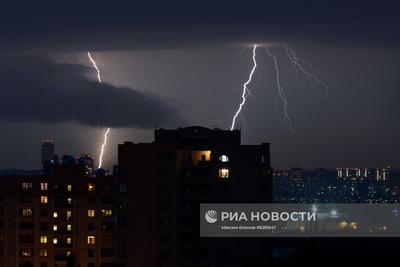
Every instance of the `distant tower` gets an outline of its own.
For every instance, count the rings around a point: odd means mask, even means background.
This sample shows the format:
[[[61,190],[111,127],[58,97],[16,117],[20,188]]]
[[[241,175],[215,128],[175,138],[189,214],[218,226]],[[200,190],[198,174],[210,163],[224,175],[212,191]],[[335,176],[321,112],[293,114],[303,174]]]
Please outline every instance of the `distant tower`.
[[[83,165],[85,167],[85,171],[86,175],[90,175],[89,176],[93,174],[93,168],[94,160],[87,154],[82,154],[78,160],[79,162],[79,164]]]
[[[50,140],[46,139],[48,140],[43,140],[43,142],[41,148],[41,161],[43,165],[47,163],[50,163],[53,159],[55,155],[55,148],[53,140]]]

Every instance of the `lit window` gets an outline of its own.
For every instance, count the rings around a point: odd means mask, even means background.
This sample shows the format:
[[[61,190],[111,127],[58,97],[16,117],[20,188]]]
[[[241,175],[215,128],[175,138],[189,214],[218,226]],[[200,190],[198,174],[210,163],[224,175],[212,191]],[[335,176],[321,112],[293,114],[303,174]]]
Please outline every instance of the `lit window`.
[[[72,205],[72,199],[71,198],[67,198],[67,201],[68,205]]]
[[[43,204],[47,204],[48,202],[48,197],[46,196],[41,196],[40,198],[40,202]]]
[[[47,242],[47,236],[40,236],[40,243],[42,244],[46,244]]]
[[[69,224],[67,226],[67,231],[72,231],[72,226],[73,225]]]
[[[40,249],[39,254],[41,257],[47,257],[47,249]]]
[[[72,238],[68,237],[67,240],[67,244],[70,244],[68,245],[72,244]]]
[[[22,185],[22,189],[26,190],[34,188],[33,187],[33,183],[29,182],[23,182]]]
[[[53,212],[53,216],[54,218],[58,218],[58,213],[57,212]]]
[[[54,224],[56,225],[53,225],[53,231],[57,231],[58,229],[58,225]]]
[[[72,253],[71,251],[67,251],[67,254],[66,252],[67,257],[71,257]]]
[[[88,191],[94,191],[95,189],[95,184],[93,183],[89,183],[88,186]]]
[[[40,183],[40,190],[42,191],[46,191],[48,188],[48,184],[44,182]]]
[[[225,168],[224,169],[220,169],[219,172],[219,178],[224,178],[222,179],[229,178],[229,170]]]
[[[71,211],[67,211],[67,220],[70,220],[72,217],[72,212]]]
[[[224,155],[221,155],[219,159],[220,162],[229,162],[229,160],[228,156]]]
[[[88,236],[87,239],[87,243],[93,245],[91,244],[95,244],[95,237],[93,236]]]
[[[95,217],[95,210],[90,209],[89,211],[88,209],[88,217]]]
[[[58,238],[53,238],[53,244],[57,244],[58,242]]]
[[[32,250],[30,249],[22,249],[21,252],[21,256],[27,257],[31,257],[33,254]]]
[[[67,185],[67,191],[72,191],[72,185]]]
[[[104,210],[103,208],[102,212],[102,216],[107,217],[108,216],[112,216],[112,210]]]
[[[24,208],[23,210],[22,208],[22,216],[26,217],[30,217],[34,214],[33,213],[32,209],[28,208]]]

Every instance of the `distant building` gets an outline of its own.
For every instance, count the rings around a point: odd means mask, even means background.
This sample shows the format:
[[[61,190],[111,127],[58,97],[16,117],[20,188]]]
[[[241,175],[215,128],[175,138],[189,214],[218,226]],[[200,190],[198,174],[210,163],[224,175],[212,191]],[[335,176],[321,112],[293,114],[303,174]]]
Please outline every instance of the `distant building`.
[[[337,171],[337,178],[339,179],[352,180],[367,180],[386,181],[390,179],[390,167],[384,168],[375,168],[377,169],[369,168],[363,168],[365,169],[357,168],[343,168],[341,167],[336,169]]]
[[[111,266],[125,266],[126,222],[126,184],[115,176],[93,177],[86,175],[85,165],[73,164],[68,156],[63,158],[63,163],[52,165],[47,165],[47,175],[37,176],[14,176],[0,177],[0,267],[21,267],[86,266],[90,267]]]
[[[94,162],[93,158],[92,158],[87,154],[82,154],[78,160],[79,164],[84,166],[86,175],[90,176],[93,175],[93,170],[94,172],[93,165],[94,167]]]
[[[188,127],[175,130],[159,129],[155,131],[155,140],[151,143],[138,143],[126,142],[118,146],[118,174],[127,178],[129,191],[128,204],[128,266],[238,266],[253,254],[260,255],[261,245],[265,240],[253,240],[249,243],[243,240],[208,239],[199,237],[199,203],[222,202],[231,203],[244,203],[249,202],[260,203],[272,201],[272,172],[270,164],[269,144],[253,145],[241,145],[239,130],[230,131],[197,127]]]
[[[43,142],[41,148],[41,161],[43,165],[44,165],[51,162],[53,159],[55,155],[55,146],[53,140],[50,140],[46,139],[48,140],[43,140]]]

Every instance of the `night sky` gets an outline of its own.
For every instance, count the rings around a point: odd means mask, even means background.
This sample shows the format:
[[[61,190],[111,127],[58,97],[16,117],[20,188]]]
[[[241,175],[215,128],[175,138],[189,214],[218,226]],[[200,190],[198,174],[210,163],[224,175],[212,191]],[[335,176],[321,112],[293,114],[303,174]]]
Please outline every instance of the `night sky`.
[[[4,4],[0,10],[0,152],[0,168],[38,168],[40,164],[40,145],[43,138],[54,139],[58,155],[88,153],[97,159],[105,127],[112,127],[104,161],[107,168],[116,162],[117,144],[127,140],[137,142],[150,142],[154,126],[169,128],[192,125],[229,129],[232,118],[241,100],[242,85],[247,79],[252,66],[250,45],[257,43],[257,69],[250,87],[251,93],[239,120],[244,144],[271,143],[272,166],[277,167],[326,167],[349,166],[370,167],[399,166],[400,106],[398,102],[400,94],[400,7],[393,1],[306,1],[284,1],[240,2],[222,1],[149,2],[132,3],[128,6],[111,2],[93,2],[61,4],[55,1],[23,4]],[[328,77],[330,101],[326,100],[325,89],[298,73],[288,59],[282,44],[290,44],[299,56]],[[262,46],[268,46],[278,59],[282,85],[286,92],[294,130],[293,140],[285,125],[281,100],[278,96],[273,61]],[[98,84],[95,72],[85,52],[91,51],[102,72],[103,84]]]

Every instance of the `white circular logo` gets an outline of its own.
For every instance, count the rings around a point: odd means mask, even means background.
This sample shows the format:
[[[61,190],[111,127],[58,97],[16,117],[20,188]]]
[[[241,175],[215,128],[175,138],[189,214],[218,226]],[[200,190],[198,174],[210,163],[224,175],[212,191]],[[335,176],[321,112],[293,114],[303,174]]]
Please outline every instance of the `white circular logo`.
[[[208,223],[214,223],[216,222],[218,218],[218,214],[217,211],[213,210],[210,210],[205,213],[205,218]]]

